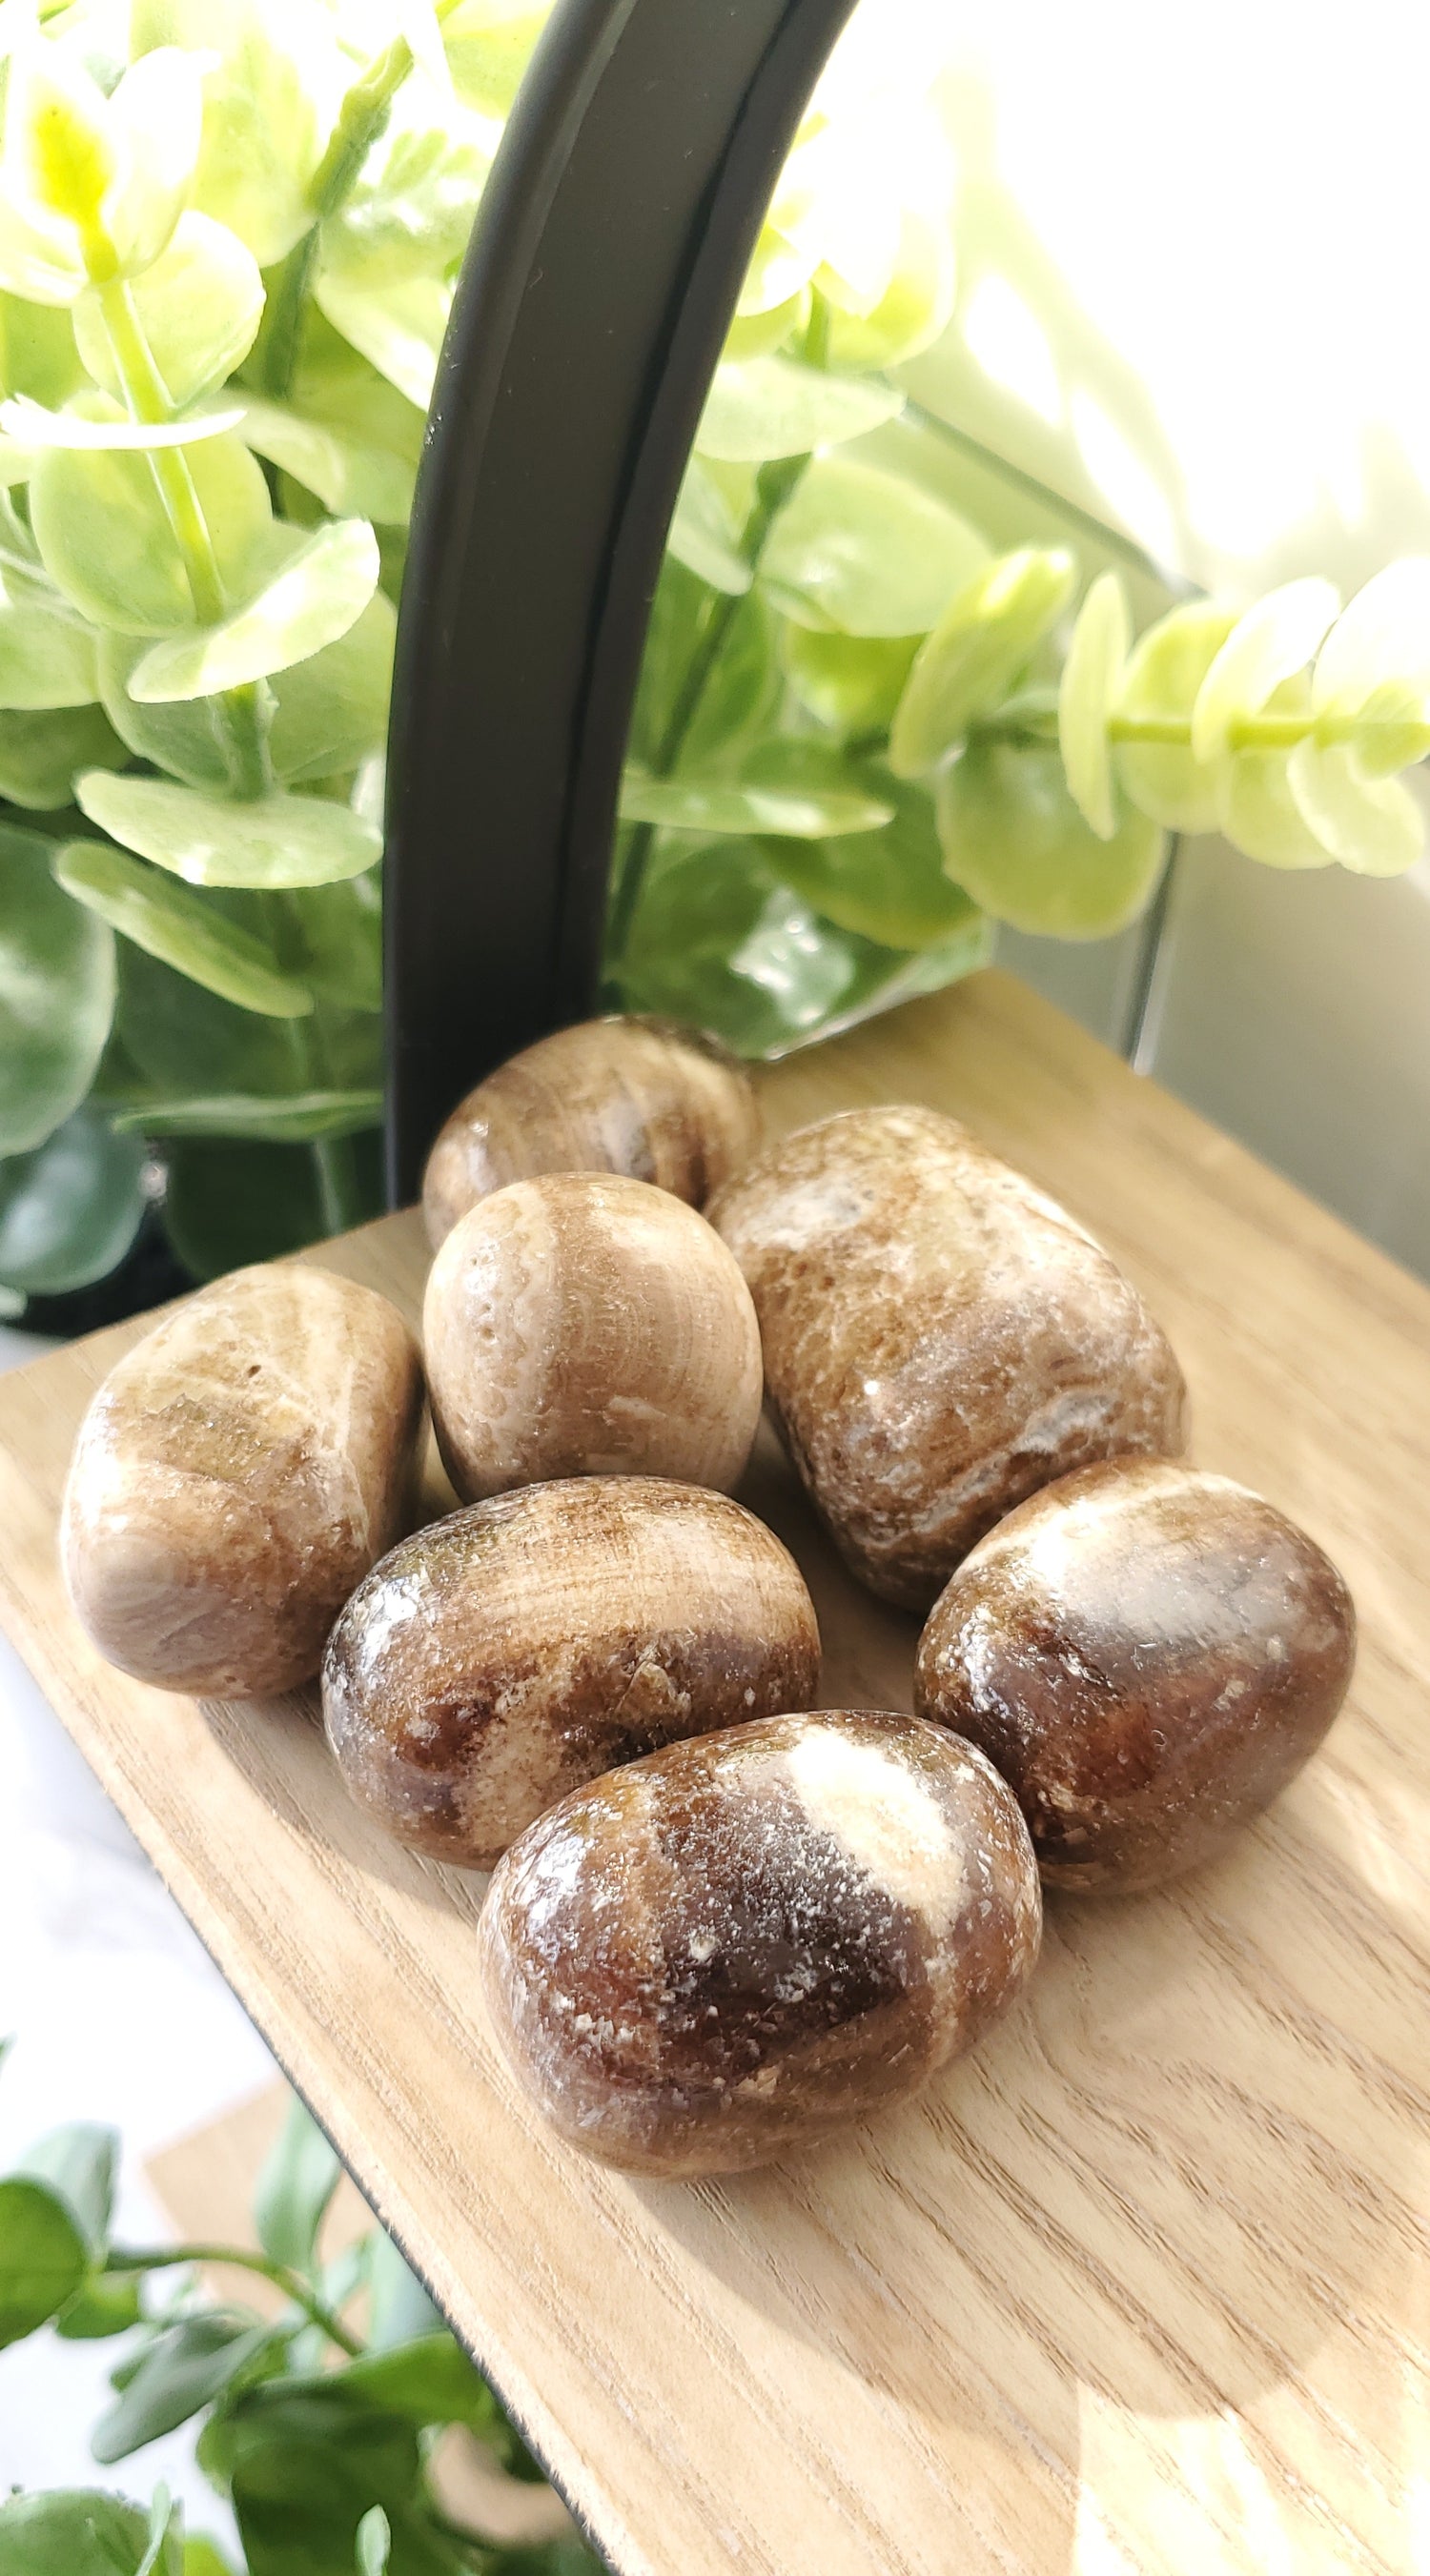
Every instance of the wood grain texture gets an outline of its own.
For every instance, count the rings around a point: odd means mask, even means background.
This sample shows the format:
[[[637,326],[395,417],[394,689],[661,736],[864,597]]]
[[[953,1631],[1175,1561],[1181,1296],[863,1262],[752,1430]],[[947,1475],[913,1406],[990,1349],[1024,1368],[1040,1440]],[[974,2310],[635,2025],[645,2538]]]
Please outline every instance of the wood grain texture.
[[[77,1634],[55,1576],[54,1525],[66,1455],[82,1405],[134,1326],[52,1356],[0,1387],[0,1580],[7,1623],[81,1745],[245,2001],[622,2576],[1130,2576],[1424,2570],[1430,2558],[1430,1724],[1430,1589],[1423,1500],[1430,1433],[1430,1295],[1376,1252],[1016,986],[990,975],[769,1072],[763,1097],[776,1129],[858,1101],[924,1100],[961,1116],[1107,1241],[1171,1333],[1192,1387],[1194,1458],[1260,1487],[1330,1549],[1358,1597],[1364,1640],[1350,1705],[1318,1759],[1231,1856],[1167,1894],[1116,1903],[1053,1899],[1044,1961],[1025,2007],[927,2097],[777,2171],[699,2187],[630,2182],[582,2163],[543,2133],[493,2053],[474,1990],[471,1937],[482,1885],[387,1845],[341,1794],[309,1705],[195,1705],[107,1672]],[[745,1490],[794,1543],[825,1626],[827,1703],[909,1705],[914,1624],[855,1592],[815,1536],[786,1472],[765,1450]],[[425,1260],[419,1220],[404,1215],[315,1254],[415,1308]]]

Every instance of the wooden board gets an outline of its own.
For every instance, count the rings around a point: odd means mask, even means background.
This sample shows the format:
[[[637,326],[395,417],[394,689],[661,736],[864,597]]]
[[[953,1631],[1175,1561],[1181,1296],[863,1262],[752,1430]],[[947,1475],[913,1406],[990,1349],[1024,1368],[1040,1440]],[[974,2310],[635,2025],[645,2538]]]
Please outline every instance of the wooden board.
[[[193,1705],[107,1672],[76,1633],[54,1571],[54,1517],[79,1411],[133,1327],[55,1355],[0,1386],[0,1577],[7,1623],[84,1750],[233,1983],[621,2576],[1023,2576],[1423,2570],[1430,2564],[1430,2227],[1430,1885],[1429,1293],[1018,987],[991,975],[771,1071],[764,1089],[776,1126],[857,1101],[919,1098],[961,1114],[1106,1239],[1172,1331],[1193,1388],[1196,1457],[1253,1483],[1301,1518],[1344,1565],[1365,1634],[1352,1703],[1325,1752],[1233,1856],[1161,1897],[1051,1906],[1045,1959],[1026,2007],[921,2102],[775,2172],[702,2187],[627,2182],[587,2166],[541,2131],[489,2047],[470,1972],[480,1884],[389,1847],[346,1801],[306,1708]],[[913,1631],[838,1576],[778,1468],[763,1463],[757,1497],[800,1549],[821,1606],[829,1702],[906,1705]],[[315,1255],[414,1304],[424,1266],[416,1220],[398,1217]]]

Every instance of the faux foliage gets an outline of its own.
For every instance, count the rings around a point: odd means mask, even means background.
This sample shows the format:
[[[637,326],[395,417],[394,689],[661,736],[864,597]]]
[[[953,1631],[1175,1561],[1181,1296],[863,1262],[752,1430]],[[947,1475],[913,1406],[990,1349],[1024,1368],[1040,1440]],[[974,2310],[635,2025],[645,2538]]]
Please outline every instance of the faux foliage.
[[[0,972],[0,1301],[64,1292],[113,1268],[155,1201],[182,1262],[203,1276],[372,1213],[378,1194],[381,768],[405,535],[426,407],[457,268],[543,0],[2,0],[0,50]],[[1150,902],[1174,832],[1216,828],[1267,865],[1404,869],[1420,850],[1419,812],[1396,776],[1430,748],[1430,565],[1396,564],[1344,609],[1326,582],[1295,581],[1254,606],[1189,601],[1134,641],[1122,588],[1060,548],[997,553],[959,497],[958,450],[907,411],[898,369],[948,325],[954,288],[948,149],[927,100],[850,74],[836,55],[776,190],[686,473],[652,621],[613,863],[608,998],[707,1024],[749,1055],[776,1052],[983,962],[997,921],[1073,939],[1114,933]]]
[[[295,2101],[258,2185],[254,2214],[262,2251],[211,2245],[135,2248],[114,2242],[111,2226],[119,2141],[111,2130],[81,2123],[50,2134],[0,2186],[0,2346],[50,2328],[64,2338],[114,2341],[113,2398],[91,2436],[97,2467],[142,2482],[146,2446],[183,2425],[198,2425],[198,2464],[231,2507],[245,2552],[241,2571],[203,2534],[185,2534],[181,2513],[161,2486],[146,2505],[106,2486],[11,2496],[0,2504],[0,2576],[600,2576],[600,2564],[573,2534],[540,2544],[505,2545],[467,2527],[445,2510],[429,2470],[433,2444],[448,2427],[461,2426],[487,2449],[494,2468],[527,2485],[542,2483],[539,2469],[391,2242],[377,2229],[325,2266],[318,2236],[341,2169],[325,2138]],[[200,2288],[198,2265],[246,2269],[283,2293],[277,2318],[214,2302]]]

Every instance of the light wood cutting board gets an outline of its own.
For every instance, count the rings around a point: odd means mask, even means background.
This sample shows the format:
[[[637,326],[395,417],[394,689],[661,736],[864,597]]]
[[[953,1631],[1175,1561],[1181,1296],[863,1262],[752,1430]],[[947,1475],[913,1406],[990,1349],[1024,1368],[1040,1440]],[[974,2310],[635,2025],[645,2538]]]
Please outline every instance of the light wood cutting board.
[[[1359,1602],[1364,1634],[1353,1698],[1324,1752],[1234,1855],[1163,1896],[1051,1905],[1045,1958],[1026,2006],[921,2102],[767,2174],[692,2187],[629,2182],[584,2164],[543,2133],[491,2050],[471,1972],[480,1883],[390,1847],[346,1801],[306,1702],[238,1707],[168,1698],[107,1671],[74,1628],[54,1567],[54,1522],[71,1437],[93,1387],[142,1323],[57,1353],[0,1385],[0,1604],[22,1652],[233,1984],[620,2576],[1111,2576],[1430,2570],[1430,1293],[1007,979],[992,974],[770,1071],[764,1097],[776,1128],[863,1100],[920,1099],[962,1115],[1110,1244],[1170,1330],[1192,1385],[1197,1460],[1251,1482],[1302,1520],[1343,1566]],[[835,1568],[771,1452],[750,1487],[805,1562],[824,1624],[828,1703],[908,1705],[913,1626],[861,1596]],[[400,1215],[313,1254],[416,1307],[425,1261],[417,1220]]]

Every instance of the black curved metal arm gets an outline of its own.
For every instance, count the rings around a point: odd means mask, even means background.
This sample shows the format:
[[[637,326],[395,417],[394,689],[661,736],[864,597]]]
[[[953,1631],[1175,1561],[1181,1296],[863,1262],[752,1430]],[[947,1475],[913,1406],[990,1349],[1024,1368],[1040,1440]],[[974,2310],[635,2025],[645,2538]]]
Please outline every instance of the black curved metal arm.
[[[418,489],[400,619],[389,755],[386,881],[389,1188],[395,1204],[413,1197],[435,1128],[465,1089],[511,1051],[594,1005],[621,768],[650,608],[672,511],[705,395],[771,191],[816,78],[854,0],[561,0],[532,61],[487,185],[442,355]]]

